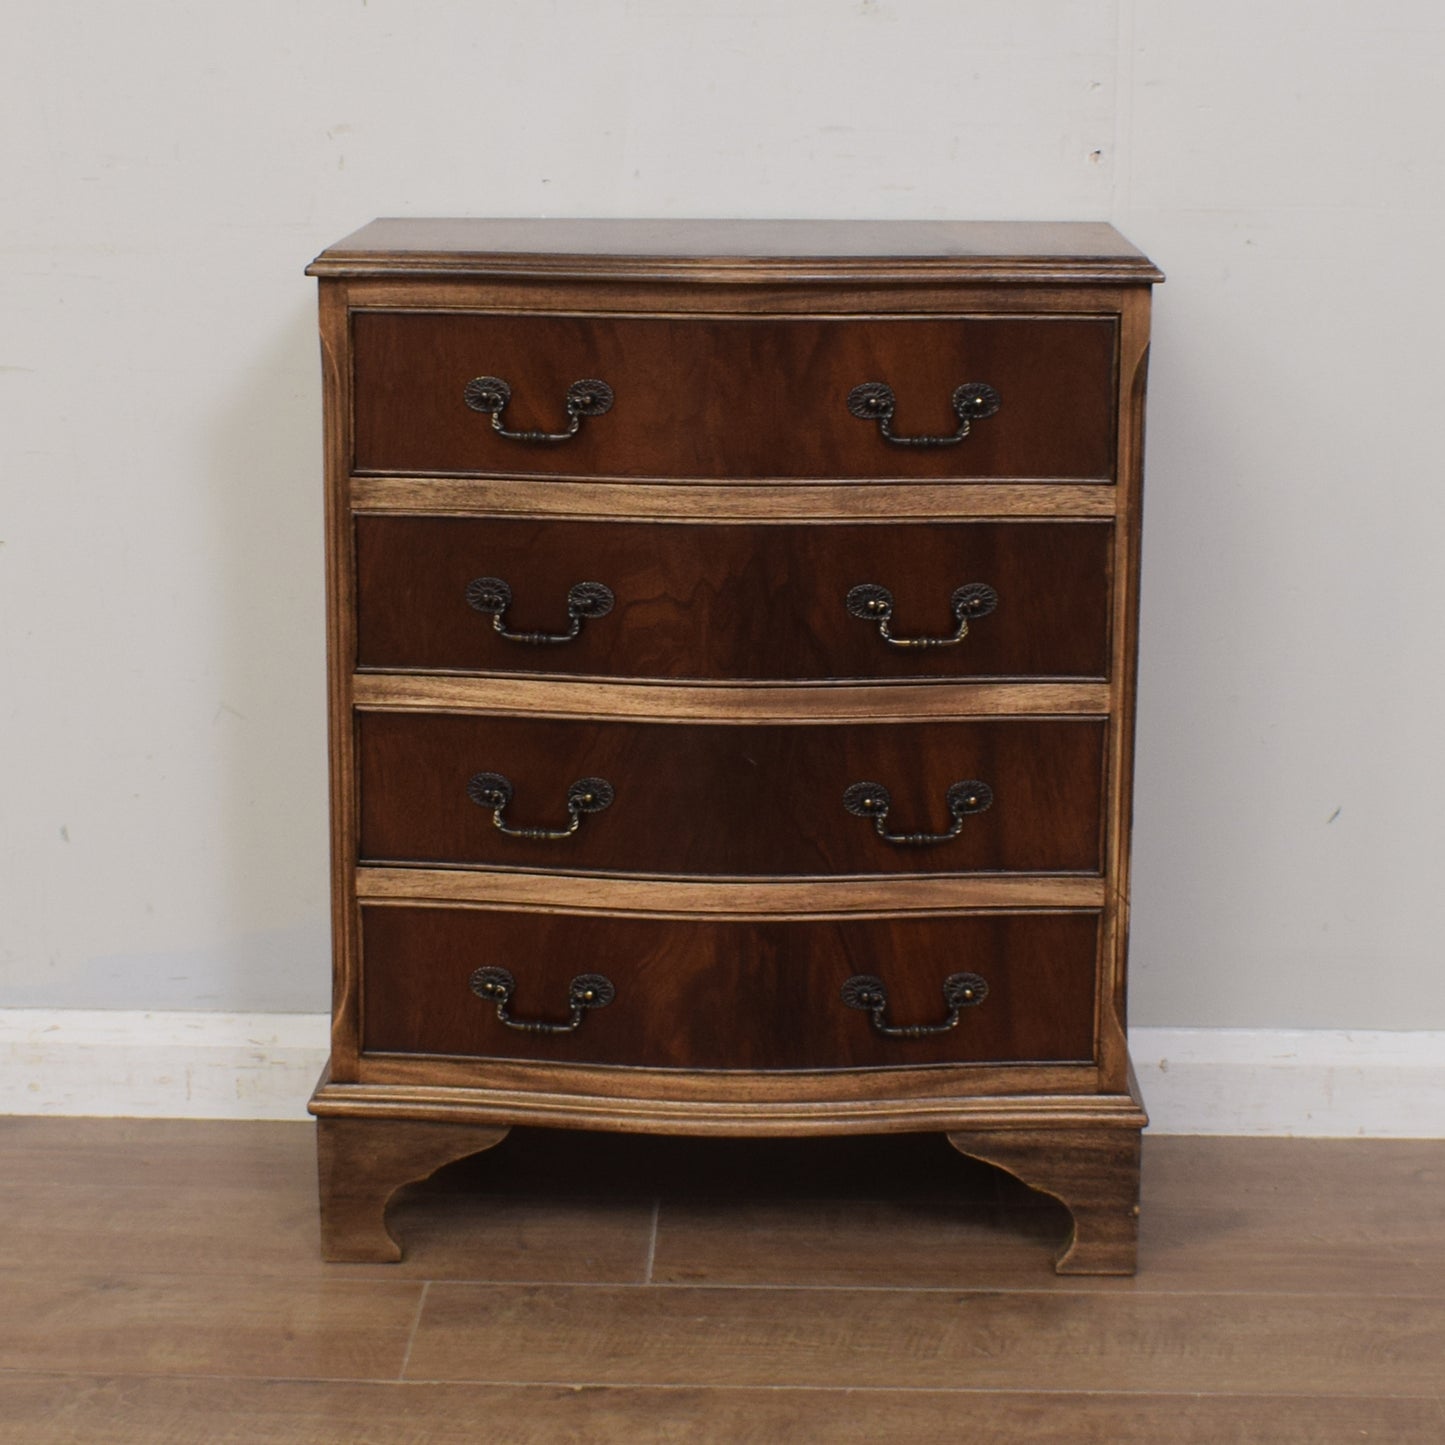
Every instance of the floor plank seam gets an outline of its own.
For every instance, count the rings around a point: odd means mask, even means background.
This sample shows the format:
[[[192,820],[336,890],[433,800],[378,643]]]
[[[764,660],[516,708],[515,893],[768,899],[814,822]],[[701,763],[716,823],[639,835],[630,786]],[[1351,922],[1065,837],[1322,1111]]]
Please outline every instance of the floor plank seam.
[[[1055,1297],[1102,1296],[1141,1299],[1178,1298],[1260,1300],[1276,1299],[1357,1300],[1410,1304],[1445,1303],[1445,1293],[1384,1293],[1372,1290],[1244,1289],[1197,1288],[1155,1289],[1142,1284],[1134,1277],[1114,1279],[1102,1275],[1094,1285],[1072,1283],[1050,1286],[1026,1285],[1006,1282],[950,1285],[897,1285],[809,1283],[770,1283],[699,1280],[650,1279],[646,1284],[655,1289],[815,1293],[859,1293],[980,1296],[1021,1295]],[[502,1279],[456,1278],[434,1278],[430,1282],[442,1287],[477,1287],[490,1289],[637,1290],[645,1286],[626,1281],[506,1278]],[[376,1277],[355,1281],[368,1283]]]
[[[1268,1388],[1223,1390],[1180,1390],[1059,1388],[1010,1386],[884,1385],[749,1382],[617,1380],[607,1379],[500,1379],[473,1377],[411,1376],[405,1381],[377,1381],[381,1383],[514,1389],[714,1392],[800,1392],[855,1395],[895,1395],[999,1396],[1119,1399],[1330,1400],[1343,1402],[1398,1401],[1445,1405],[1440,1398],[1428,1392],[1408,1393],[1366,1392],[1323,1395],[1308,1391],[1282,1391]]]
[[[1046,1397],[1148,1400],[1218,1399],[1223,1400],[1399,1401],[1438,1405],[1445,1411],[1445,1398],[1430,1392],[1323,1393],[1300,1390],[1186,1390],[1058,1388],[1013,1386],[879,1385],[792,1383],[777,1384],[699,1382],[510,1380],[439,1377],[401,1377],[260,1374],[244,1375],[187,1371],[174,1372],[134,1369],[90,1370],[59,1370],[20,1366],[0,1366],[0,1383],[7,1376],[61,1380],[120,1380],[131,1379],[209,1382],[228,1384],[264,1384],[408,1387],[415,1388],[460,1386],[526,1390],[681,1391],[718,1393],[801,1392],[824,1394],[904,1394],[961,1396]]]
[[[643,1281],[644,1285],[651,1286],[654,1282],[654,1267],[658,1237],[661,1202],[660,1197],[653,1200],[650,1227]]]
[[[328,1265],[311,1282],[393,1290],[417,1285],[487,1289],[624,1290],[640,1289],[893,1294],[908,1295],[1106,1297],[1138,1299],[1232,1299],[1246,1301],[1289,1299],[1364,1301],[1410,1305],[1445,1304],[1445,1291],[1402,1292],[1367,1289],[1286,1289],[1160,1288],[1150,1285],[1142,1276],[1114,1279],[1103,1275],[1091,1283],[1040,1285],[1004,1281],[939,1285],[657,1279],[650,1247],[645,1280],[572,1280],[553,1277],[413,1276],[391,1274],[392,1265],[338,1265],[335,1269],[367,1273],[333,1273]],[[102,1278],[137,1282],[175,1280],[187,1276],[174,1270],[121,1270],[80,1267],[74,1271],[17,1264],[0,1264],[0,1278],[40,1277],[79,1283]],[[271,1274],[240,1268],[204,1271],[204,1278],[217,1282],[295,1279],[294,1271]]]
[[[403,1359],[397,1377],[398,1382],[405,1380],[407,1371],[421,1322],[431,1282],[424,1280],[408,1337]]]

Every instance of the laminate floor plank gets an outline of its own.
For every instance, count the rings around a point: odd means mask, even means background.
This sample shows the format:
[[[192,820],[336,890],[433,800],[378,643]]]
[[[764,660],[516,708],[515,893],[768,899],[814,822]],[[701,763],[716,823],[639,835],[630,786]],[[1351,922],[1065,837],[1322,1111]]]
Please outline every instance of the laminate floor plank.
[[[408,1253],[402,1265],[323,1265],[318,1258],[314,1130],[309,1124],[107,1119],[0,1119],[0,1441],[215,1442],[618,1441],[837,1442],[865,1441],[1228,1442],[1445,1441],[1439,1382],[1445,1341],[1445,1142],[1145,1138],[1141,1271],[1135,1280],[1057,1278],[1049,1264],[1069,1222],[1058,1203],[924,1135],[803,1140],[701,1140],[527,1130],[398,1194],[391,1217]]]
[[[849,1287],[978,1290],[1079,1288],[1078,1277],[1055,1275],[1052,1263],[1067,1237],[1071,1221],[1064,1207],[1010,1210],[924,1198],[915,1200],[663,1200],[660,1207],[652,1279],[659,1284],[730,1285],[823,1288]],[[1098,1277],[1088,1286],[1116,1290],[1133,1281]]]
[[[396,1265],[325,1264],[320,1258],[314,1165],[300,1177],[280,1178],[264,1187],[207,1183],[136,1185],[118,1191],[14,1182],[0,1185],[0,1216],[9,1226],[0,1236],[0,1267],[58,1273],[145,1272],[284,1277],[315,1282],[352,1277],[381,1280],[446,1278],[484,1281],[643,1282],[652,1237],[653,1206],[650,1200],[494,1196],[420,1187],[399,1192],[387,1217],[405,1247],[405,1258]]]
[[[1439,1401],[1419,1398],[1003,1393],[916,1391],[565,1388],[110,1376],[0,1375],[0,1445],[357,1445],[474,1445],[481,1440],[523,1445],[865,1445],[891,1440],[916,1445],[1137,1445],[1313,1445],[1439,1445],[1445,1420]]]
[[[374,1379],[395,1378],[400,1374],[426,1285],[415,1281],[327,1280],[207,1275],[103,1274],[10,1271],[0,1275],[0,1369],[83,1371],[102,1365],[115,1372]]]
[[[406,1378],[494,1383],[783,1385],[1027,1390],[1042,1381],[1063,1390],[1254,1393],[1431,1394],[1438,1389],[1445,1352],[1445,1301],[1375,1300],[1349,1296],[1130,1294],[1097,1291],[984,1292],[666,1287],[485,1286],[437,1283],[430,1286],[408,1361]]]
[[[1445,1144],[1438,1141],[1358,1141],[1161,1138],[1145,1140],[1138,1276],[1095,1282],[1097,1289],[1118,1291],[1305,1292],[1445,1296]],[[945,1189],[873,1181],[874,1199],[820,1200],[802,1198],[785,1188],[754,1188],[744,1197],[668,1196],[661,1207],[653,1277],[658,1282],[800,1286],[995,1287],[1079,1289],[1078,1278],[1054,1276],[1048,1265],[1070,1229],[1063,1206],[999,1173],[997,1205],[979,1208],[977,1192],[954,1200]]]
[[[71,1184],[97,1190],[144,1186],[234,1183],[264,1186],[276,1179],[315,1175],[315,1127],[310,1122],[239,1121],[31,1116],[0,1116],[0,1177],[32,1183]]]

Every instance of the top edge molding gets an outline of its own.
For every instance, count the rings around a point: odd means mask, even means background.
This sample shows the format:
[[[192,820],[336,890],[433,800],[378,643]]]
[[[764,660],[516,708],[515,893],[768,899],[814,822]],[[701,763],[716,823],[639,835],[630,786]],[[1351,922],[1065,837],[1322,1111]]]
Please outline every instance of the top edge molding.
[[[1037,284],[1152,284],[1165,279],[1157,267],[1108,224],[1087,222],[575,220],[441,218],[376,220],[321,253],[306,271],[311,276],[366,278],[405,276],[462,279],[495,279],[756,282],[1031,282]]]

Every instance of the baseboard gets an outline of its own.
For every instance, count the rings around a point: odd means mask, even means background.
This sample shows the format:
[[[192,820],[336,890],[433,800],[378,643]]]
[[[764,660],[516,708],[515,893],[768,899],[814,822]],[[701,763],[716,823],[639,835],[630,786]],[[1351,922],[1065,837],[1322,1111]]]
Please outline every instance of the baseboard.
[[[0,1010],[0,1113],[303,1120],[307,1099],[326,1059],[327,1021],[323,1015],[37,1010]],[[1445,1137],[1445,1031],[1371,1032],[1141,1028],[1131,1032],[1131,1047],[1154,1134]]]
[[[1154,1133],[1181,1134],[1347,1137],[1445,1138],[1445,1031],[1365,1031],[1137,1028],[1130,1031],[1131,1051]]]
[[[329,1021],[321,1014],[231,1014],[181,1011],[19,1010],[0,1010],[0,1114],[23,1114],[256,1119],[305,1119],[305,1104],[327,1059]]]

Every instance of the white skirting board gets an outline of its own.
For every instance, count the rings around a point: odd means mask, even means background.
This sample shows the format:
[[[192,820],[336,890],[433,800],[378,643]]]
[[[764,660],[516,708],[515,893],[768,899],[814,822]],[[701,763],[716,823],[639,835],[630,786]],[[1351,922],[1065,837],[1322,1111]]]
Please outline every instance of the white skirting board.
[[[254,1119],[304,1119],[306,1101],[326,1059],[327,1020],[323,1015],[97,1011],[0,1010],[0,1114],[104,1115]],[[1139,1028],[1131,1032],[1131,1047],[1154,1133],[1171,1134],[1418,1137],[1445,1138],[1445,1032]]]

